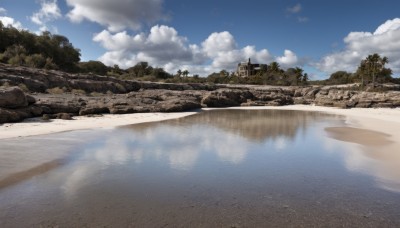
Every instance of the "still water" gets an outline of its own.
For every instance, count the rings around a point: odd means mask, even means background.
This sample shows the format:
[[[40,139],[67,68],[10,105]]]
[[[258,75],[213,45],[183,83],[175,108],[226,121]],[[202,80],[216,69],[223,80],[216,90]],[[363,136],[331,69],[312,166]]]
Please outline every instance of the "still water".
[[[400,227],[400,159],[396,152],[390,151],[392,144],[386,135],[375,132],[365,132],[373,138],[382,138],[381,143],[370,145],[341,136],[354,133],[360,135],[360,130],[348,128],[343,117],[311,112],[268,110],[213,110],[174,120],[140,124],[109,130],[83,131],[0,141],[0,167],[11,167],[13,152],[23,162],[33,156],[55,156],[51,161],[41,166],[4,177],[0,182],[0,227],[272,227],[313,227]]]

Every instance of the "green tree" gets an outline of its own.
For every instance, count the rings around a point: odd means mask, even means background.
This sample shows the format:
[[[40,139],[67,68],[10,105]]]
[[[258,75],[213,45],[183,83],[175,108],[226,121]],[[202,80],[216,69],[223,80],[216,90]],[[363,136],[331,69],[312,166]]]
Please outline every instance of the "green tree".
[[[298,67],[294,68],[295,77],[295,81],[296,85],[299,85],[302,80],[303,76],[303,70],[304,69]]]
[[[87,62],[80,62],[79,65],[80,70],[79,71],[83,73],[92,73],[100,75],[106,75],[108,71],[108,67],[106,65],[99,61],[89,61]]]
[[[356,77],[361,79],[362,86],[364,86],[365,82],[368,81],[366,82],[372,81],[374,87],[377,77],[379,82],[384,82],[391,79],[391,76],[392,72],[389,68],[385,68],[385,66],[388,62],[388,58],[386,57],[381,57],[379,54],[375,53],[376,54],[369,55],[363,60],[361,62],[358,68],[356,73]]]
[[[182,73],[182,74],[184,77],[188,77],[189,73],[189,71],[188,70],[184,70]]]
[[[177,72],[177,76],[180,78],[182,75],[182,70],[180,68]]]
[[[303,76],[302,80],[303,84],[307,84],[309,80],[309,77],[307,73],[306,72]]]
[[[268,67],[268,71],[272,72],[276,72],[277,73],[282,71],[280,67],[279,63],[275,62],[272,62]]]
[[[328,80],[330,85],[331,84],[345,84],[353,82],[352,81],[352,77],[351,79],[352,74],[345,71],[338,71],[336,72],[331,74],[330,78]]]

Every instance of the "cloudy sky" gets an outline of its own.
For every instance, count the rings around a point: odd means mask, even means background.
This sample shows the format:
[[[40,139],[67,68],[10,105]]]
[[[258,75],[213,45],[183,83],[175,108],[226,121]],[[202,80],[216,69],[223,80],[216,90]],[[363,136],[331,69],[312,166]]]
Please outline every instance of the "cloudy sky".
[[[298,66],[302,67],[316,79],[325,78],[337,70],[354,71],[359,62],[369,54],[378,53],[388,57],[395,76],[400,77],[400,0],[382,0],[378,1],[362,0],[297,0],[249,0],[245,1],[217,0],[188,1],[182,0],[0,0],[0,20],[5,24],[39,33],[45,29],[68,37],[75,47],[81,49],[82,61],[99,60],[108,65],[118,64],[122,68],[130,67],[140,61],[148,61],[151,65],[162,67],[173,74],[178,69],[186,69],[195,74],[205,75],[225,69],[229,71],[234,70],[237,63],[251,58],[252,62],[265,63],[276,61],[284,68]]]

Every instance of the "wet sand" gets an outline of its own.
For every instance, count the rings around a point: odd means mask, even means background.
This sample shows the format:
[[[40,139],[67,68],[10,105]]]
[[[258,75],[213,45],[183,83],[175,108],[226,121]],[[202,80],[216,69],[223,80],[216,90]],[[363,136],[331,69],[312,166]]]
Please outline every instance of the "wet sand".
[[[367,146],[373,146],[375,147],[387,145],[394,142],[390,140],[390,135],[381,132],[363,129],[350,127],[329,127],[325,129],[329,136],[335,139],[346,142],[354,143]]]

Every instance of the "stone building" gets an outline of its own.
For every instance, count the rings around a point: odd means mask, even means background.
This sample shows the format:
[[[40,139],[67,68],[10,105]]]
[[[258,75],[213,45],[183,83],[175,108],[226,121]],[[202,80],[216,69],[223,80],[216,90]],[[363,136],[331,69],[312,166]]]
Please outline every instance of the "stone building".
[[[248,62],[242,62],[238,64],[236,72],[236,75],[242,77],[247,77],[255,74],[260,68],[260,64],[252,64],[250,59],[249,57]]]

